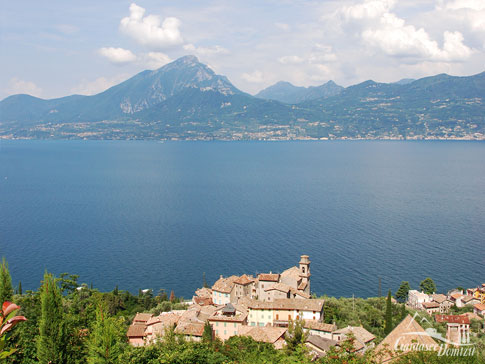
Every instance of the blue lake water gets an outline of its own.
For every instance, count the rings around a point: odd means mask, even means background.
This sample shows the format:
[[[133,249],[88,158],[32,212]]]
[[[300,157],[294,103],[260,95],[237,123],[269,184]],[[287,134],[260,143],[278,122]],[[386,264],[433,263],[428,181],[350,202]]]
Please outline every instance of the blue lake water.
[[[0,141],[0,255],[7,257],[15,286],[20,279],[24,289],[38,289],[44,270],[80,274],[80,280],[103,290],[112,290],[115,286],[137,292],[139,288],[166,289],[188,298],[202,283],[203,271],[210,285],[222,275],[278,271],[297,264],[300,254],[309,254],[312,262],[311,288],[314,293],[341,296],[376,296],[378,291],[378,277],[382,277],[382,291],[396,290],[402,280],[409,280],[413,289],[427,276],[432,276],[441,292],[457,286],[474,286],[485,281],[485,142],[405,142],[361,141],[303,142],[195,142],[95,141]]]

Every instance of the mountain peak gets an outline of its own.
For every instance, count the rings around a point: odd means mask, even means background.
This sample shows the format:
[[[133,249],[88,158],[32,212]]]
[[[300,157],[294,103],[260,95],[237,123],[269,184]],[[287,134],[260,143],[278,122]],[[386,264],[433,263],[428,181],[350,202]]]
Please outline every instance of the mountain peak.
[[[200,63],[197,57],[193,55],[185,55],[187,56],[183,56],[175,60],[173,63],[182,64],[189,64]]]

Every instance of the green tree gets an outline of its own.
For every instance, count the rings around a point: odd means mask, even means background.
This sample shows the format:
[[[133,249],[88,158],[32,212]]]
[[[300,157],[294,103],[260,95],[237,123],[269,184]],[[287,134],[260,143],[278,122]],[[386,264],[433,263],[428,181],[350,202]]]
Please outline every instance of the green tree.
[[[37,342],[37,356],[41,364],[63,364],[67,361],[66,338],[67,340],[66,326],[64,322],[64,315],[62,299],[62,295],[52,274],[45,272],[40,294],[41,308],[41,317],[39,321],[39,334]]]
[[[206,321],[204,327],[204,329],[202,337],[202,341],[206,343],[212,343],[213,339],[213,331],[212,327],[209,322],[210,321]]]
[[[21,281],[19,281],[17,290],[17,294],[22,295],[22,286]]]
[[[6,301],[11,301],[13,296],[13,290],[12,286],[10,273],[8,268],[8,264],[5,259],[6,258],[2,258],[2,263],[0,266],[0,304],[1,304]]]
[[[384,333],[387,335],[391,332],[393,328],[392,319],[392,303],[391,299],[392,295],[391,296],[391,291],[389,288],[386,304],[385,323]]]
[[[295,320],[290,320],[288,325],[288,329],[286,334],[285,339],[287,346],[287,350],[290,352],[296,351],[298,347],[306,342],[307,335],[303,329],[303,323],[301,319]]]
[[[436,286],[433,280],[429,277],[426,277],[420,284],[420,290],[427,294],[432,294],[436,292]]]
[[[124,347],[124,335],[125,329],[123,323],[123,318],[108,317],[105,309],[99,304],[96,311],[96,320],[92,326],[87,345],[88,347],[88,353],[87,362],[90,364],[108,364],[117,363],[119,357],[123,351]]]
[[[408,297],[408,293],[411,288],[410,289],[410,285],[408,281],[402,281],[400,286],[395,295],[396,300],[402,303],[402,302],[406,302]]]

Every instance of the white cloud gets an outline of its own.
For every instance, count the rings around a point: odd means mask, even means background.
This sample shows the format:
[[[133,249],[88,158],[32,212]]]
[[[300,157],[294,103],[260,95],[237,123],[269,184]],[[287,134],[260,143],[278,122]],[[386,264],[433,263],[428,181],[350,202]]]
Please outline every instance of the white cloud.
[[[260,83],[264,82],[264,76],[262,72],[260,71],[255,71],[251,73],[243,73],[241,76],[241,78],[248,82],[253,83]]]
[[[367,0],[362,3],[354,5],[347,6],[343,6],[340,10],[341,14],[347,19],[371,19],[380,17],[384,14],[389,12],[394,5],[396,1],[394,0]]]
[[[159,52],[149,52],[143,56],[143,64],[149,68],[151,69],[155,69],[159,68],[172,61],[169,56],[163,53]]]
[[[485,1],[483,0],[455,0],[449,2],[445,4],[445,8],[448,9],[454,10],[463,9],[469,9],[478,11],[485,10]]]
[[[385,54],[392,56],[413,58],[436,61],[465,61],[474,51],[464,44],[464,38],[461,32],[444,31],[443,36],[443,47],[440,47],[437,41],[433,40],[424,28],[417,28],[413,25],[407,24],[405,20],[399,17],[391,11],[396,2],[391,0],[367,0],[362,3],[351,6],[342,7],[341,11],[346,21],[363,27],[361,37],[366,44],[381,50]]]
[[[183,46],[184,50],[195,53],[195,54],[203,56],[209,55],[222,54],[230,54],[229,50],[223,47],[218,45],[207,47],[200,46],[198,47],[192,44],[187,44]]]
[[[108,47],[104,47],[100,49],[99,48],[98,53],[104,57],[105,57],[111,62],[115,64],[120,64],[129,63],[134,61],[138,58],[131,52],[132,51],[121,48]]]
[[[22,80],[14,77],[8,81],[8,87],[4,90],[5,94],[11,95],[14,94],[27,94],[38,97],[42,96],[42,89],[35,84],[34,82]]]
[[[291,55],[289,56],[285,56],[278,58],[278,62],[282,64],[300,64],[304,62],[305,60],[301,57],[295,55]]]
[[[180,20],[174,17],[167,17],[161,22],[160,16],[154,15],[148,15],[144,17],[145,9],[133,3],[130,6],[130,15],[121,19],[120,26],[120,30],[127,35],[131,37],[141,44],[149,47],[153,49],[158,50],[183,43],[183,39],[179,29],[181,24]]]
[[[125,80],[129,77],[126,73],[121,75],[118,75],[110,78],[104,77],[99,77],[92,81],[84,80],[77,86],[71,89],[70,92],[75,94],[88,95],[93,95],[101,92]]]

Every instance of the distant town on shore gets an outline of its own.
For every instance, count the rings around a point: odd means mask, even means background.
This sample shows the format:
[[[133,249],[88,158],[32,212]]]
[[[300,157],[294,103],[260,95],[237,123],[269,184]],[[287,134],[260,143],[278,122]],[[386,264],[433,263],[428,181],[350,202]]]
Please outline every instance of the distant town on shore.
[[[9,96],[0,102],[0,139],[98,139],[191,140],[331,140],[335,139],[430,140],[485,140],[485,72],[467,77],[457,77],[441,74],[416,80],[406,79],[393,83],[378,83],[371,80],[345,88],[330,81],[318,87],[297,87],[285,82],[280,82],[252,96],[239,90],[224,76],[218,75],[194,56],[184,56],[154,71],[144,71],[121,83],[93,96],[73,95],[55,99],[45,100],[23,94]]]

